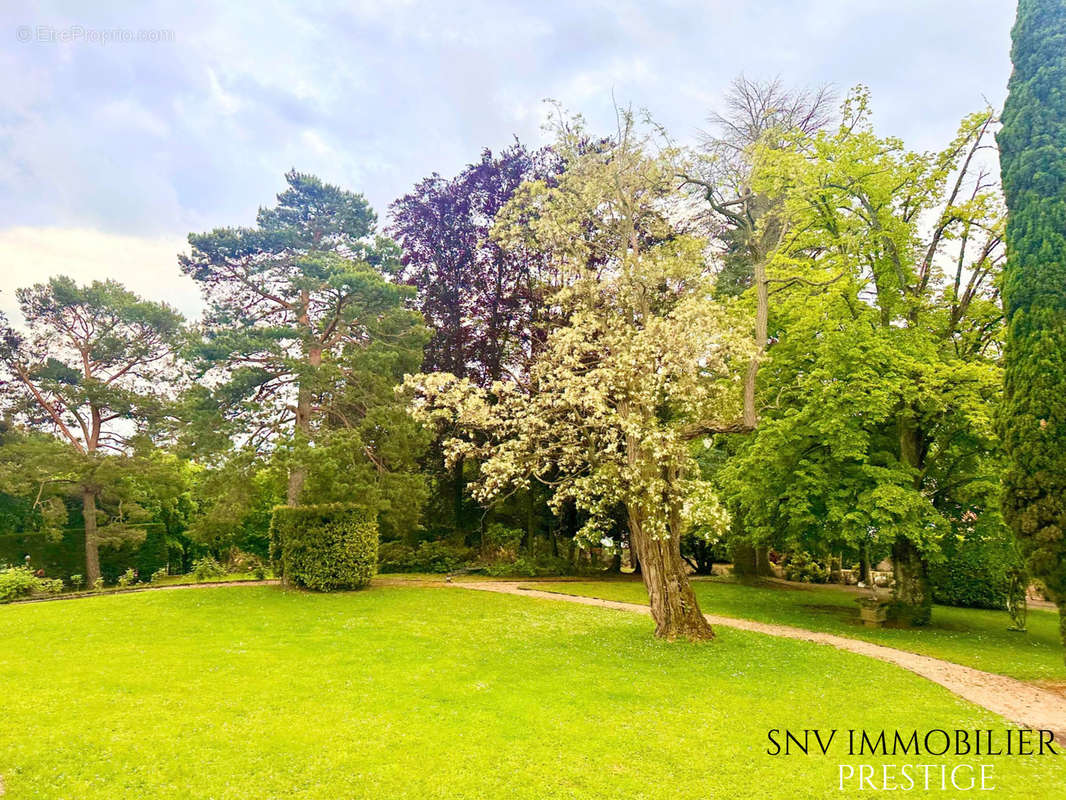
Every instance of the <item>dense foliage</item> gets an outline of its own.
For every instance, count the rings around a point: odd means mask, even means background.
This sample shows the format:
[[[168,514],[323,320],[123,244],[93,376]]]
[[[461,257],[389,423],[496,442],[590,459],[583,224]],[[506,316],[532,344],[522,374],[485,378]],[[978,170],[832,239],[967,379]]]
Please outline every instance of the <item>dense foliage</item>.
[[[275,573],[288,584],[320,591],[360,588],[368,584],[376,570],[378,551],[378,529],[375,515],[364,508],[348,504],[325,504],[302,506],[280,506],[274,509],[271,526],[271,550]]]
[[[144,538],[145,531],[136,524],[146,520],[136,489],[137,478],[154,469],[149,453],[180,374],[174,356],[183,335],[183,318],[169,306],[140,298],[112,280],[81,286],[61,275],[17,292],[26,330],[16,330],[0,318],[0,357],[4,370],[2,386],[9,413],[26,428],[26,436],[14,431],[5,436],[0,461],[7,462],[8,470],[0,468],[6,489],[24,494],[36,491],[34,507],[59,526],[66,521],[64,495],[80,498],[84,530],[85,569],[90,583],[100,577],[99,544]]]
[[[1059,599],[1064,639],[1066,635],[1066,379],[1066,91],[1066,3],[1061,0],[1020,0],[1012,53],[1014,67],[999,137],[1003,187],[1010,214],[1007,227],[1008,262],[1004,274],[1004,303],[1008,320],[1002,425],[1008,464],[1003,511],[1019,539],[1033,571]]]
[[[754,187],[782,199],[776,222],[786,232],[767,260],[773,342],[761,372],[762,420],[749,446],[723,470],[723,478],[740,509],[746,534],[782,549],[890,548],[896,573],[896,595],[902,619],[920,624],[928,621],[931,603],[927,564],[940,558],[940,540],[973,515],[989,526],[1000,524],[996,499],[999,463],[992,418],[1000,375],[997,358],[1001,324],[996,284],[1001,258],[1002,210],[994,187],[976,156],[987,143],[993,118],[989,111],[966,118],[952,144],[940,154],[909,153],[898,140],[878,137],[872,127],[866,94],[860,90],[847,98],[839,128],[805,136],[792,147],[764,147],[758,151]]]
[[[62,580],[37,577],[29,567],[21,566],[10,567],[0,566],[0,603],[6,603],[37,594],[55,594],[62,590],[63,586]]]
[[[326,184],[312,176],[291,172],[274,208],[261,208],[255,228],[228,228],[190,237],[191,255],[180,257],[183,270],[200,283],[209,306],[201,342],[195,354],[202,382],[188,403],[201,449],[211,444],[224,453],[236,442],[257,454],[269,454],[287,473],[286,502],[332,502],[361,495],[399,529],[414,527],[427,490],[416,464],[424,440],[391,390],[404,373],[418,370],[427,333],[418,315],[405,306],[413,291],[395,280],[400,258],[395,243],[374,234],[376,218],[363,196]]]
[[[489,236],[497,214],[525,181],[551,178],[561,166],[549,148],[531,152],[518,142],[497,154],[487,150],[450,180],[434,173],[392,204],[390,229],[402,249],[402,278],[416,288],[415,304],[433,333],[425,348],[424,371],[444,371],[485,387],[507,375],[523,378],[533,356],[543,344],[550,307],[542,301],[553,276],[544,253],[535,248],[506,248]],[[476,471],[476,465],[460,460],[447,469],[437,440],[422,464],[434,487],[428,515],[434,534],[461,539],[463,544],[477,544],[483,525],[474,526],[484,511],[471,502],[464,487],[469,473]],[[533,491],[522,497],[529,549],[540,517],[547,511],[543,498]],[[507,510],[498,503],[492,514],[507,516]]]
[[[738,364],[745,366],[753,351],[741,314],[712,298],[703,259],[704,242],[681,231],[670,219],[669,207],[676,202],[675,167],[670,151],[656,152],[624,114],[619,139],[609,147],[587,148],[578,123],[560,127],[554,149],[567,166],[556,182],[528,182],[499,216],[496,234],[503,243],[544,250],[565,278],[547,301],[562,309],[565,322],[552,330],[526,382],[496,381],[487,391],[467,379],[444,373],[421,374],[408,381],[416,395],[411,409],[419,419],[456,433],[444,443],[448,459],[477,458],[482,464],[474,495],[485,501],[537,481],[553,487],[555,509],[568,499],[587,515],[582,532],[588,542],[606,536],[616,505],[624,508],[631,547],[637,552],[660,636],[699,639],[711,636],[688,584],[680,552],[680,539],[690,526],[723,522],[725,515],[690,455],[690,440],[713,432],[738,413],[735,392]]]
[[[942,546],[944,558],[929,569],[934,601],[940,604],[975,608],[1006,609],[1013,582],[1022,572],[1023,565],[1012,537],[997,537],[989,539],[948,537]]]
[[[859,86],[832,115],[827,91],[787,92],[779,82],[736,81],[712,136],[694,151],[678,148],[654,123],[643,128],[621,110],[614,135],[599,138],[557,108],[551,148],[488,150],[450,179],[434,173],[391,205],[387,239],[364,196],[293,170],[274,205],[260,210],[253,225],[194,234],[180,267],[202,287],[208,310],[191,328],[168,306],[139,298],[112,281],[80,286],[61,276],[18,293],[25,324],[2,325],[4,417],[0,421],[0,559],[90,586],[183,572],[260,571],[269,552],[292,583],[322,589],[364,584],[374,570],[445,572],[473,569],[496,575],[573,574],[633,568],[645,579],[660,636],[710,637],[685,574],[732,557],[737,573],[822,581],[840,566],[893,560],[896,613],[903,622],[927,624],[932,600],[1001,608],[1028,580],[1004,519],[1021,535],[1023,553],[1054,594],[1066,591],[1062,487],[1064,301],[1062,108],[1048,86],[1062,70],[1063,5],[1022,2],[1016,34],[1016,69],[1000,141],[1011,217],[1009,263],[1002,275],[1005,214],[988,151],[999,122],[990,108],[968,117],[942,152],[918,153],[875,131],[867,92]],[[994,423],[1007,339],[1006,400],[999,430]],[[1000,511],[1000,482],[1009,459],[1006,501]]]
[[[549,266],[541,250],[505,247],[489,236],[497,215],[524,182],[551,178],[560,166],[549,150],[530,152],[518,142],[495,156],[488,150],[451,180],[434,173],[391,206],[391,229],[402,249],[403,278],[418,290],[416,304],[434,333],[426,347],[424,368],[467,378],[483,386],[500,379],[507,370],[523,369],[544,333],[537,324],[545,312],[543,297]]]

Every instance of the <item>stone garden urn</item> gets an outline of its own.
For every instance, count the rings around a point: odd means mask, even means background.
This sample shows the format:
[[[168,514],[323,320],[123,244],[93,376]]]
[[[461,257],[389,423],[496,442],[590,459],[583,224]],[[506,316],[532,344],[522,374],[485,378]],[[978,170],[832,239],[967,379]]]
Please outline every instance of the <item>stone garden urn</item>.
[[[875,591],[870,595],[860,597],[856,600],[859,604],[860,618],[866,627],[882,627],[886,621],[890,600],[880,598]]]

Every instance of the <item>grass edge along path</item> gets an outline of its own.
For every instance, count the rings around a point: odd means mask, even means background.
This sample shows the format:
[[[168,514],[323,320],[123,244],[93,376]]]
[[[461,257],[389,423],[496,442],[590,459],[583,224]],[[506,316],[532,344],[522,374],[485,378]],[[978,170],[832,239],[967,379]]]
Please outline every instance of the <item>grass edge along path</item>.
[[[857,639],[790,626],[705,614],[709,624],[826,645],[891,663],[936,683],[968,701],[1000,715],[1012,722],[1032,729],[1053,731],[1057,741],[1066,745],[1066,698],[1016,679],[983,671],[935,658]],[[497,592],[601,607],[650,615],[650,609],[646,605],[526,588],[521,581],[479,581],[475,582],[453,582],[446,585],[458,588]]]
[[[919,627],[866,627],[861,624],[855,602],[861,595],[856,591],[847,591],[842,587],[772,581],[743,582],[719,578],[697,578],[691,581],[702,610],[721,616],[784,625],[848,637],[956,663],[982,671],[1011,677],[1066,695],[1066,673],[1057,611],[1031,610],[1027,632],[1010,631],[1006,612],[935,605],[932,623]],[[647,603],[647,596],[640,579],[572,580],[549,581],[537,579],[533,588],[640,604]]]

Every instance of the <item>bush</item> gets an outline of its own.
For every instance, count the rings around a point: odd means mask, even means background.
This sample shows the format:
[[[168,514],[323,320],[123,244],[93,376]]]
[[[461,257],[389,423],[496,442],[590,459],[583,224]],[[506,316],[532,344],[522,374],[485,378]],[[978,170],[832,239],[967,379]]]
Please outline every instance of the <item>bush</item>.
[[[437,541],[422,542],[416,550],[400,542],[389,542],[381,545],[379,553],[379,568],[381,572],[414,573],[447,573],[456,571],[473,560],[474,552],[468,548],[453,546]]]
[[[226,564],[227,571],[231,573],[248,573],[260,580],[265,579],[266,565],[260,557],[253,553],[233,548],[230,552]]]
[[[487,527],[484,536],[484,546],[489,549],[512,552],[516,551],[524,535],[522,530],[494,522]]]
[[[532,577],[553,576],[570,574],[573,570],[572,566],[565,558],[546,555],[539,555],[535,559],[527,556],[521,556],[512,560],[491,562],[485,565],[484,572],[490,576],[499,577]]]
[[[944,547],[945,559],[930,566],[929,575],[934,602],[947,605],[1001,610],[1006,608],[1011,584],[1011,571],[1021,571],[1022,564],[1009,539],[1004,538],[949,540]]]
[[[226,571],[218,561],[212,556],[208,555],[194,561],[193,564],[193,575],[196,581],[201,582],[208,580],[220,578],[226,575]]]
[[[127,568],[124,573],[121,574],[117,580],[117,585],[121,588],[128,587],[137,582],[138,574],[133,568]]]
[[[826,583],[830,573],[829,567],[819,562],[805,551],[788,554],[783,563],[784,577],[790,581],[813,583]]]
[[[43,578],[38,578],[38,586],[37,593],[50,594],[58,594],[62,592],[64,585],[62,579],[57,578],[53,579]]]
[[[0,569],[0,603],[7,603],[17,599],[43,593],[55,594],[62,591],[63,584],[61,579],[45,579],[36,577],[28,567],[19,566]]]
[[[84,576],[80,574],[72,574],[69,578],[69,583],[72,588],[76,590],[84,586],[85,582]]]
[[[397,573],[410,571],[410,565],[414,558],[414,549],[401,542],[384,542],[379,545],[378,562],[378,570],[382,573]]]
[[[365,587],[375,573],[378,555],[378,532],[376,516],[362,508],[347,504],[280,506],[274,509],[271,525],[271,552],[275,573],[288,583],[320,591]]]
[[[150,579],[150,583],[157,584],[168,577],[168,571],[166,566],[159,568],[153,572]]]

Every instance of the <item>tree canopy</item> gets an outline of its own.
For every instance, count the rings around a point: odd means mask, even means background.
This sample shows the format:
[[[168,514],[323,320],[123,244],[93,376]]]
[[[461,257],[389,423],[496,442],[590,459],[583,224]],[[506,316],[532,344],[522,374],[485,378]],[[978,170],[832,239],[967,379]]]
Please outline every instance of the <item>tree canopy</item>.
[[[629,113],[621,113],[621,134],[612,147],[586,148],[579,123],[560,128],[554,148],[567,166],[556,181],[527,181],[497,219],[496,238],[506,245],[535,243],[566,276],[561,287],[546,300],[562,309],[566,322],[552,331],[525,384],[498,381],[485,391],[469,380],[439,372],[408,380],[416,393],[412,408],[417,417],[459,430],[444,446],[449,459],[476,456],[482,463],[474,494],[487,500],[535,480],[553,486],[555,507],[570,499],[589,516],[583,532],[592,540],[599,538],[615,504],[624,506],[631,545],[637,550],[660,637],[702,639],[712,635],[688,584],[680,554],[680,537],[688,526],[724,516],[709,485],[702,481],[690,454],[690,441],[719,429],[723,420],[737,415],[738,364],[745,365],[754,352],[741,315],[732,306],[714,301],[704,259],[705,242],[676,228],[668,209],[677,198],[672,153],[652,154],[648,138],[639,134]]]
[[[287,469],[286,499],[290,505],[310,498],[325,502],[362,494],[370,505],[393,514],[397,526],[411,526],[425,492],[415,463],[424,438],[405,416],[391,388],[405,373],[418,369],[427,333],[417,313],[405,306],[414,291],[395,280],[400,267],[398,249],[392,241],[374,234],[376,218],[364,197],[292,171],[275,207],[260,209],[256,228],[227,228],[190,236],[191,255],[181,257],[182,270],[200,283],[209,306],[196,356],[202,386],[189,404],[202,422],[201,431],[223,433],[222,449],[231,441],[276,459]],[[220,416],[229,426],[218,427]]]
[[[1002,260],[1002,209],[995,183],[978,157],[989,138],[994,117],[989,110],[967,117],[949,148],[934,154],[909,153],[898,140],[876,136],[871,125],[867,94],[861,89],[848,96],[839,128],[794,137],[794,146],[760,145],[753,183],[755,190],[782,199],[772,221],[782,232],[766,263],[774,344],[761,374],[764,419],[749,449],[725,469],[751,535],[768,542],[806,544],[827,538],[853,546],[879,542],[891,545],[901,612],[914,623],[927,621],[931,602],[926,575],[927,560],[938,558],[941,537],[962,527],[962,516],[977,513],[994,531],[997,440],[992,425],[1001,325],[996,282]]]
[[[4,322],[0,352],[5,370],[4,395],[13,418],[33,431],[47,432],[63,444],[60,449],[33,435],[5,443],[5,458],[16,458],[28,468],[17,475],[19,480],[39,483],[38,503],[57,490],[72,488],[81,496],[85,530],[86,574],[90,582],[100,577],[98,546],[102,538],[113,540],[145,533],[129,523],[137,521],[138,511],[129,490],[134,468],[129,462],[137,451],[151,445],[153,433],[158,433],[181,377],[176,355],[184,337],[183,318],[166,304],[144,300],[112,280],[80,286],[69,278],[60,276],[18,291],[18,302],[27,327],[22,332]],[[102,527],[98,522],[100,500],[111,508]]]

